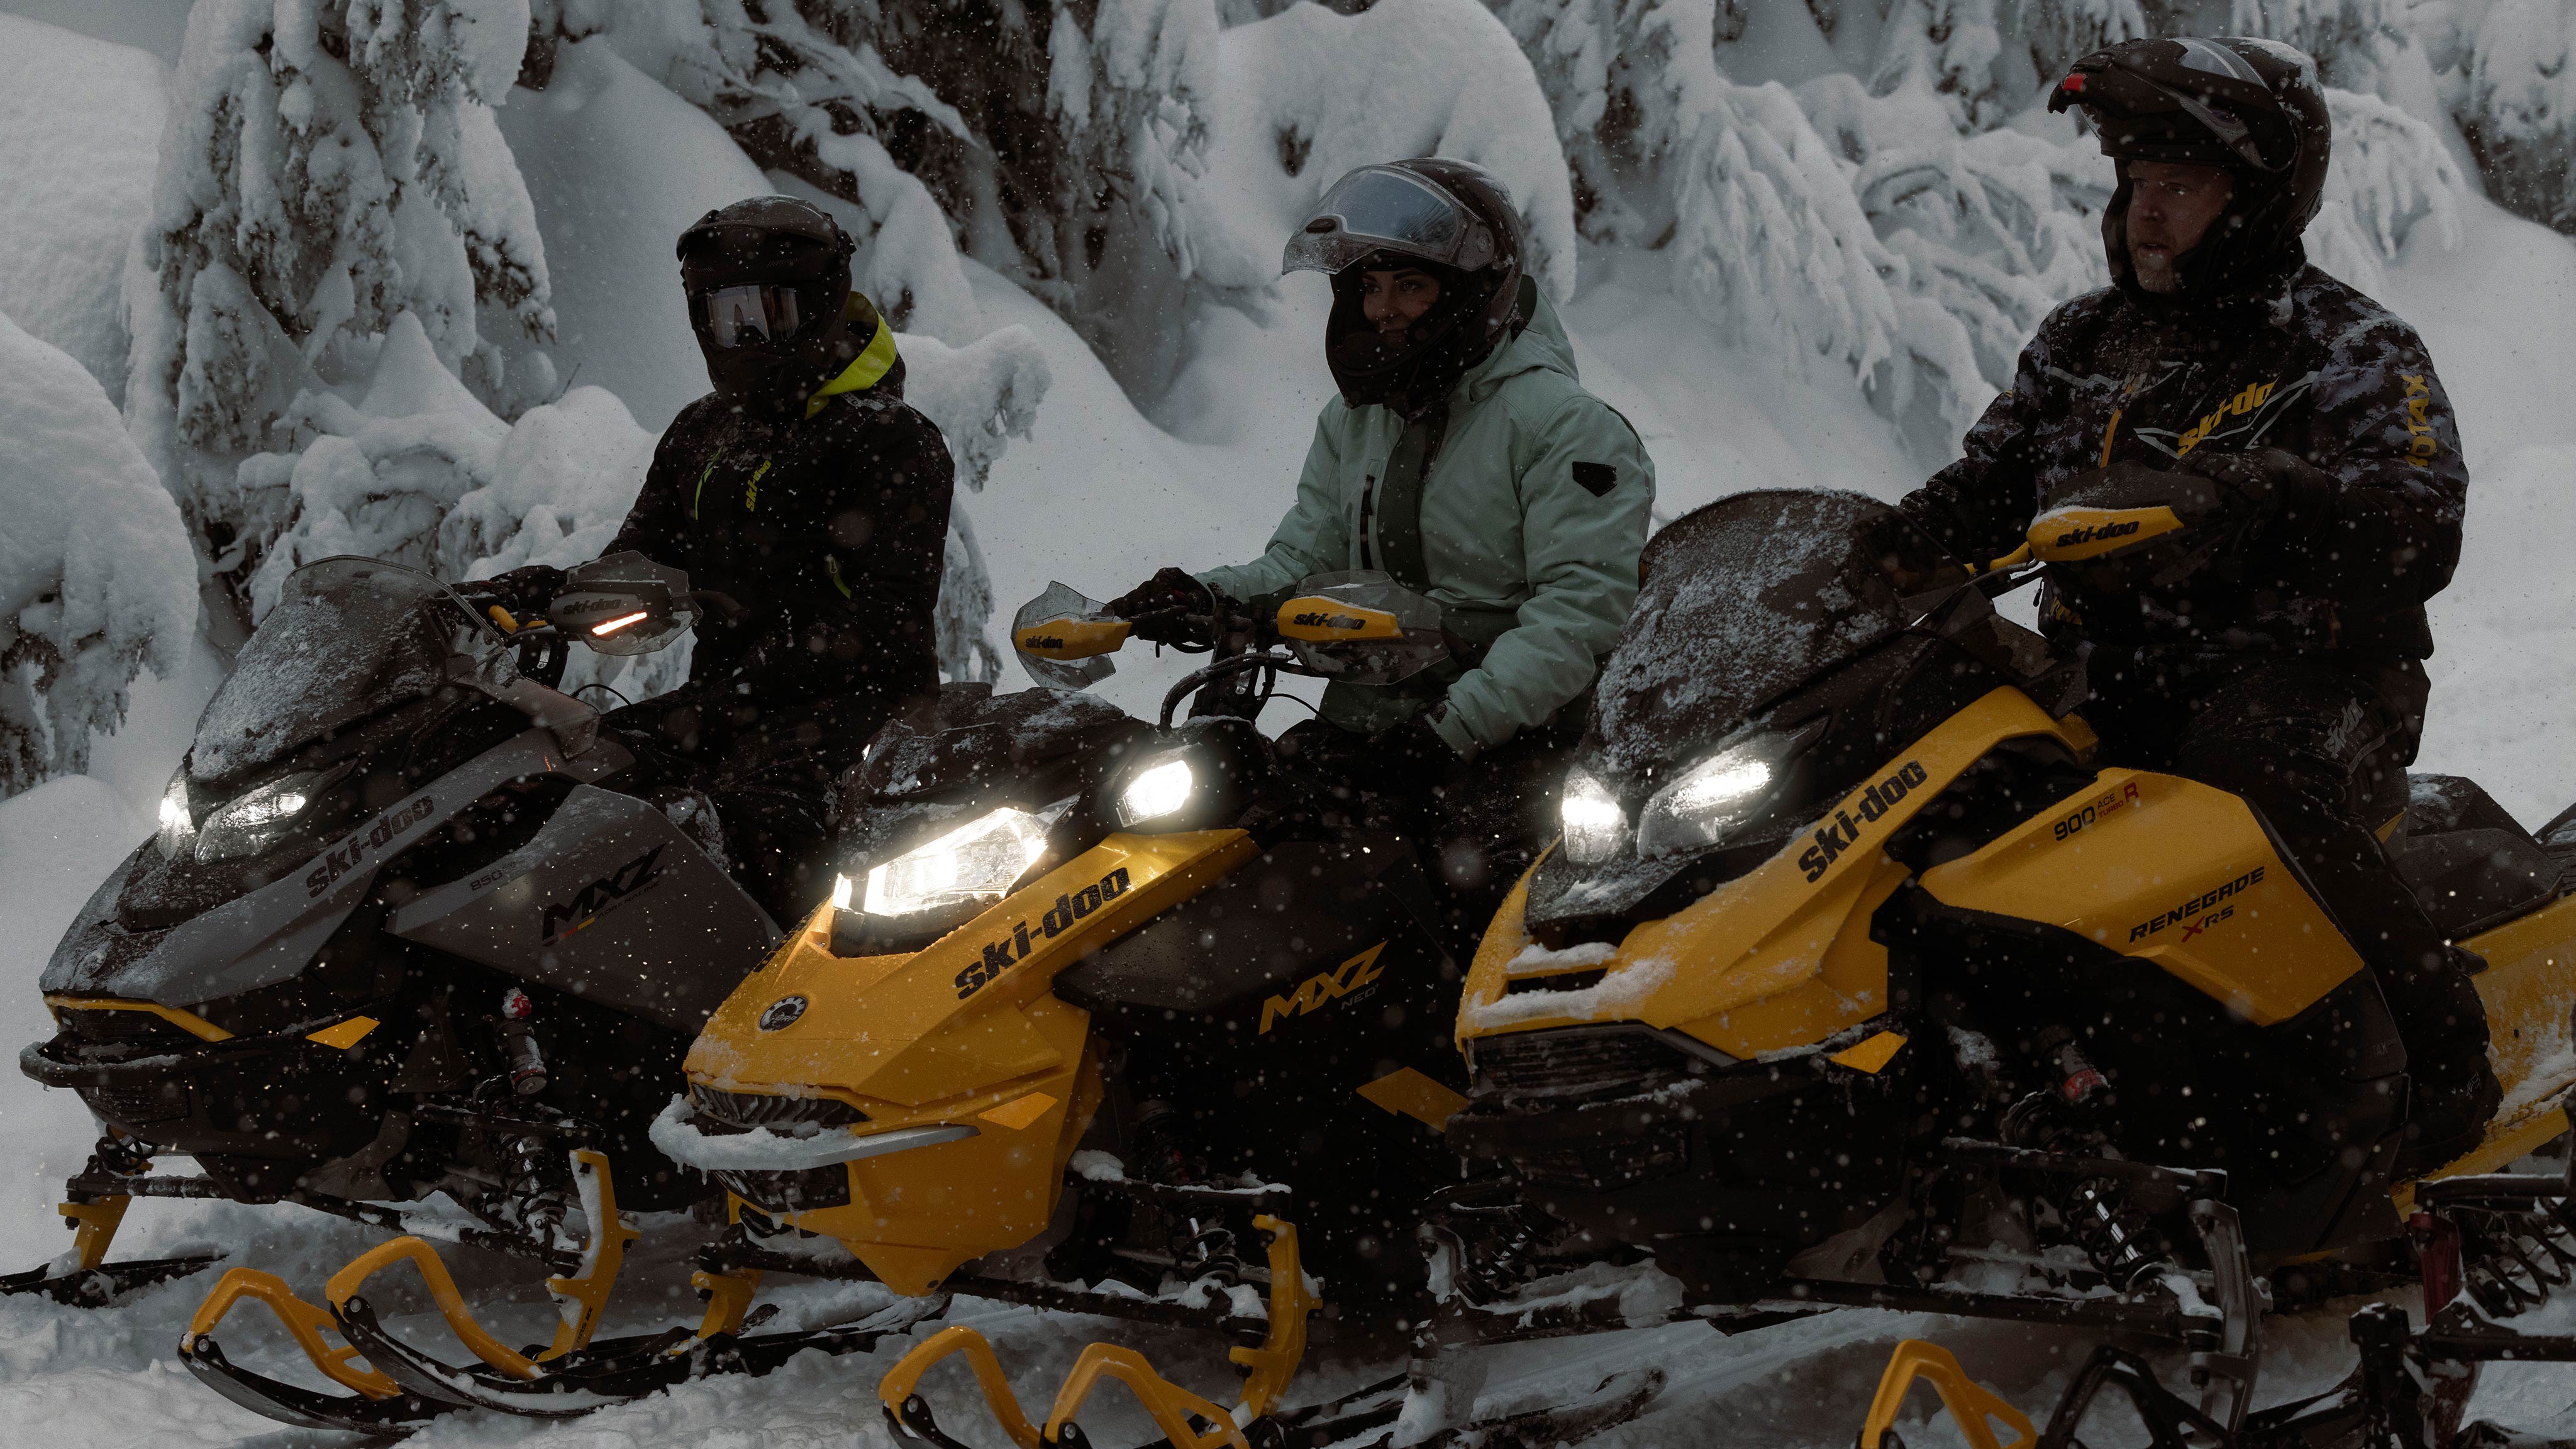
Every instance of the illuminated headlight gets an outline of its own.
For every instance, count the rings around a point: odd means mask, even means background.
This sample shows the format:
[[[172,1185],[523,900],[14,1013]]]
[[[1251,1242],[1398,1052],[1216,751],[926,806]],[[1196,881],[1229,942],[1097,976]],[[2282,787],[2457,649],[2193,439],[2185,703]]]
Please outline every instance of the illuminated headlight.
[[[1638,825],[1638,851],[1650,859],[1717,844],[1757,812],[1768,800],[1791,742],[1780,735],[1764,735],[1730,746],[1689,769],[1647,801]]]
[[[158,847],[163,858],[174,859],[193,850],[195,830],[191,815],[187,784],[187,770],[184,764],[174,774],[159,805]]]
[[[1045,854],[1048,820],[1007,806],[868,871],[863,908],[870,915],[905,916],[973,902],[998,900]],[[836,881],[834,904],[844,905],[852,892]]]
[[[1626,815],[1618,799],[1597,779],[1579,767],[1568,772],[1561,794],[1560,813],[1567,853],[1576,865],[1589,866],[1605,863],[1624,852],[1630,834]]]
[[[318,773],[304,772],[283,777],[243,794],[210,814],[199,830],[195,848],[196,858],[204,863],[254,856],[278,844],[292,832],[297,818],[310,805],[324,778]],[[165,796],[165,816],[170,804]]]
[[[1145,767],[1129,779],[1118,797],[1117,811],[1122,827],[1174,814],[1187,804],[1196,783],[1192,768],[1186,759],[1175,756]]]

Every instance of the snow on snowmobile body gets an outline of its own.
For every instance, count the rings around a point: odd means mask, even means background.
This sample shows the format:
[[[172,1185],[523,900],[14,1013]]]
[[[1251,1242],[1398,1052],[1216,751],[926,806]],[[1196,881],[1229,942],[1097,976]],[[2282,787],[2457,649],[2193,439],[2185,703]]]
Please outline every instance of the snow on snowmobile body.
[[[2403,1237],[2412,1186],[2391,1183],[2406,1098],[2405,1053],[2373,977],[2241,799],[2173,775],[2095,766],[2078,673],[1971,586],[1902,599],[1882,559],[1922,555],[1894,510],[1855,495],[1773,492],[1720,500],[1654,540],[1636,620],[1603,671],[1599,707],[1565,791],[1568,832],[1508,897],[1471,965],[1456,1032],[1471,1062],[1470,1106],[1448,1129],[1470,1160],[1508,1165],[1523,1205],[1592,1240],[1630,1245],[1681,1282],[1686,1309],[1789,1299],[1933,1307],[2111,1328],[2118,1304],[2150,1305],[2161,1334],[2214,1333],[2236,1255],[2249,1273]],[[2562,863],[2464,780],[2419,776],[2417,824],[2391,847],[2437,922],[2492,963],[2480,977],[2508,1102],[2479,1149],[2437,1175],[2488,1172],[2567,1128],[2569,1002],[2576,999],[2576,899],[2561,898]],[[2227,1311],[2238,1372],[2208,1402],[2231,1432],[2252,1394],[2252,1294]],[[2171,533],[2096,519],[2075,548],[2089,558],[2101,533]],[[2019,1273],[2024,1289],[1982,1294],[2000,1264]],[[2165,1297],[2166,1273],[2198,1274],[2199,1293]],[[2031,1205],[1996,1235],[2001,1202]],[[1488,1313],[1510,1310],[1510,1286],[1494,1284]]]

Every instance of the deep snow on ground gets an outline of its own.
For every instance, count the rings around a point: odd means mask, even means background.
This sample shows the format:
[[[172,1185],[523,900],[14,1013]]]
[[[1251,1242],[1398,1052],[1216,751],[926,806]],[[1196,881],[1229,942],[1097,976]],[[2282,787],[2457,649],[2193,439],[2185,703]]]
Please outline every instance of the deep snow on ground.
[[[2458,407],[2476,481],[2461,579],[2437,604],[2436,688],[2422,767],[2471,772],[2531,825],[2576,798],[2563,721],[2576,714],[2576,578],[2564,567],[2563,515],[2576,470],[2576,246],[2475,201],[2458,251],[2418,249],[2392,268],[2384,299],[2423,330]],[[1317,356],[1322,284],[1300,277],[1248,310],[1204,306],[1190,318],[1191,372],[1149,418],[1128,400],[1060,318],[992,272],[969,266],[984,326],[1028,326],[1056,379],[1030,439],[1016,440],[973,507],[1003,617],[1055,578],[1107,598],[1166,562],[1200,568],[1257,553],[1284,507],[1328,380]],[[515,95],[502,120],[527,175],[555,273],[562,375],[615,390],[649,428],[701,389],[672,281],[668,237],[702,211],[764,183],[702,118],[601,46],[569,46],[552,92]],[[1718,347],[1672,296],[1659,257],[1588,254],[1567,316],[1587,382],[1634,421],[1659,463],[1661,517],[1744,487],[1839,485],[1892,499],[1919,477],[1856,390],[1791,380],[1764,358]],[[1614,1368],[1657,1362],[1674,1382],[1648,1416],[1595,1442],[1618,1449],[1695,1445],[1836,1449],[1850,1440],[1889,1345],[1906,1336],[1934,1337],[2027,1412],[2044,1413],[2088,1343],[2042,1330],[1918,1317],[1842,1312],[1734,1342],[1691,1324],[1498,1351],[1496,1393],[1570,1395]],[[171,1349],[210,1276],[145,1291],[105,1313],[0,1298],[0,1445],[333,1444],[345,1438],[288,1431],[215,1398],[178,1368]],[[33,986],[52,945],[97,880],[137,841],[222,662],[201,643],[168,680],[140,679],[126,728],[99,741],[90,772],[0,803],[0,1050],[49,1032]],[[419,1437],[430,1446],[884,1446],[873,1387],[902,1344],[865,1357],[801,1360],[766,1380],[709,1382],[563,1425],[462,1415]],[[0,16],[0,242],[25,211],[28,95],[7,77],[43,78],[46,116],[109,160],[64,184],[149,187],[152,61]],[[75,1102],[6,1074],[0,1090],[0,1270],[36,1263],[69,1246],[51,1205],[93,1131]],[[120,1256],[216,1242],[308,1292],[374,1236],[298,1209],[145,1202],[129,1217]],[[1219,1396],[1233,1381],[1214,1350],[1176,1335],[963,1303],[956,1316],[986,1328],[1034,1408],[1092,1336],[1136,1343],[1184,1383]],[[685,1261],[699,1229],[671,1218],[651,1223],[606,1331],[637,1331],[696,1316]],[[2317,1389],[2346,1364],[2340,1308],[2271,1327],[2267,1396]],[[2576,1369],[2530,1366],[2490,1374],[2478,1410],[2529,1428],[2576,1432]],[[448,1257],[512,1342],[538,1336],[547,1311],[525,1264],[458,1250]],[[68,257],[94,300],[115,277],[129,223],[100,207],[86,252],[0,249],[0,307],[37,326],[9,302],[10,256]],[[1149,710],[1193,661],[1136,650],[1101,693],[1130,710]],[[1319,1347],[1300,1394],[1347,1388],[1392,1371],[1392,1359]],[[872,1290],[777,1282],[785,1323],[867,1305]],[[952,1368],[933,1388],[943,1422],[971,1443],[1000,1445]],[[1142,1418],[1112,1389],[1085,1422],[1110,1444],[1145,1439]],[[223,1336],[235,1354],[281,1367],[280,1338],[246,1310]],[[1919,1430],[1929,1396],[1917,1395],[1906,1426],[1909,1443],[1954,1443],[1946,1428]],[[82,75],[131,81],[119,105],[103,109]],[[74,335],[103,314],[82,307],[63,314]],[[1282,703],[1265,722],[1275,730],[1300,714]],[[415,1315],[423,1343],[445,1339]]]

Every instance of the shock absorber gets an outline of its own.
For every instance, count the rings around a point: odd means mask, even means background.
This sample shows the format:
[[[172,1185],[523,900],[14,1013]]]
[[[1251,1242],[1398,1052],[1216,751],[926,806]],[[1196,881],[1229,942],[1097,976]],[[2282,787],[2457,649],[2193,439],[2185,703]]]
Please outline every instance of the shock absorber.
[[[2122,1292],[2132,1291],[2144,1278],[2163,1265],[2166,1257],[2164,1242],[2142,1214],[2129,1204],[2118,1183],[2104,1176],[2079,1180],[2062,1207],[2062,1216],[2079,1243],[2113,1287]]]
[[[540,1243],[551,1243],[567,1211],[562,1194],[547,1187],[544,1174],[552,1155],[545,1137],[533,1133],[513,1138],[508,1145],[508,1168],[513,1208],[524,1230]]]

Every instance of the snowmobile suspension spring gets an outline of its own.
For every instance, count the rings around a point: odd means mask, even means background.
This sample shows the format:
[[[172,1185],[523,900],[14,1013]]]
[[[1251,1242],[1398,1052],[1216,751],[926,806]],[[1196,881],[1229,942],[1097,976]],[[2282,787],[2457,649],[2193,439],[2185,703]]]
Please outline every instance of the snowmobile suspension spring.
[[[2114,1179],[2093,1177],[2076,1184],[2062,1214],[2080,1244],[2115,1289],[2126,1292],[2166,1257],[2160,1236],[2126,1200]]]
[[[1244,1266],[1234,1250],[1234,1233],[1222,1227],[1194,1231],[1188,1242],[1186,1252],[1178,1255],[1188,1276],[1194,1279],[1214,1278],[1228,1286],[1240,1285]]]
[[[532,1133],[512,1140],[510,1164],[512,1203],[524,1231],[541,1243],[551,1241],[566,1212],[561,1193],[548,1190],[543,1175],[551,1156],[545,1139]]]

